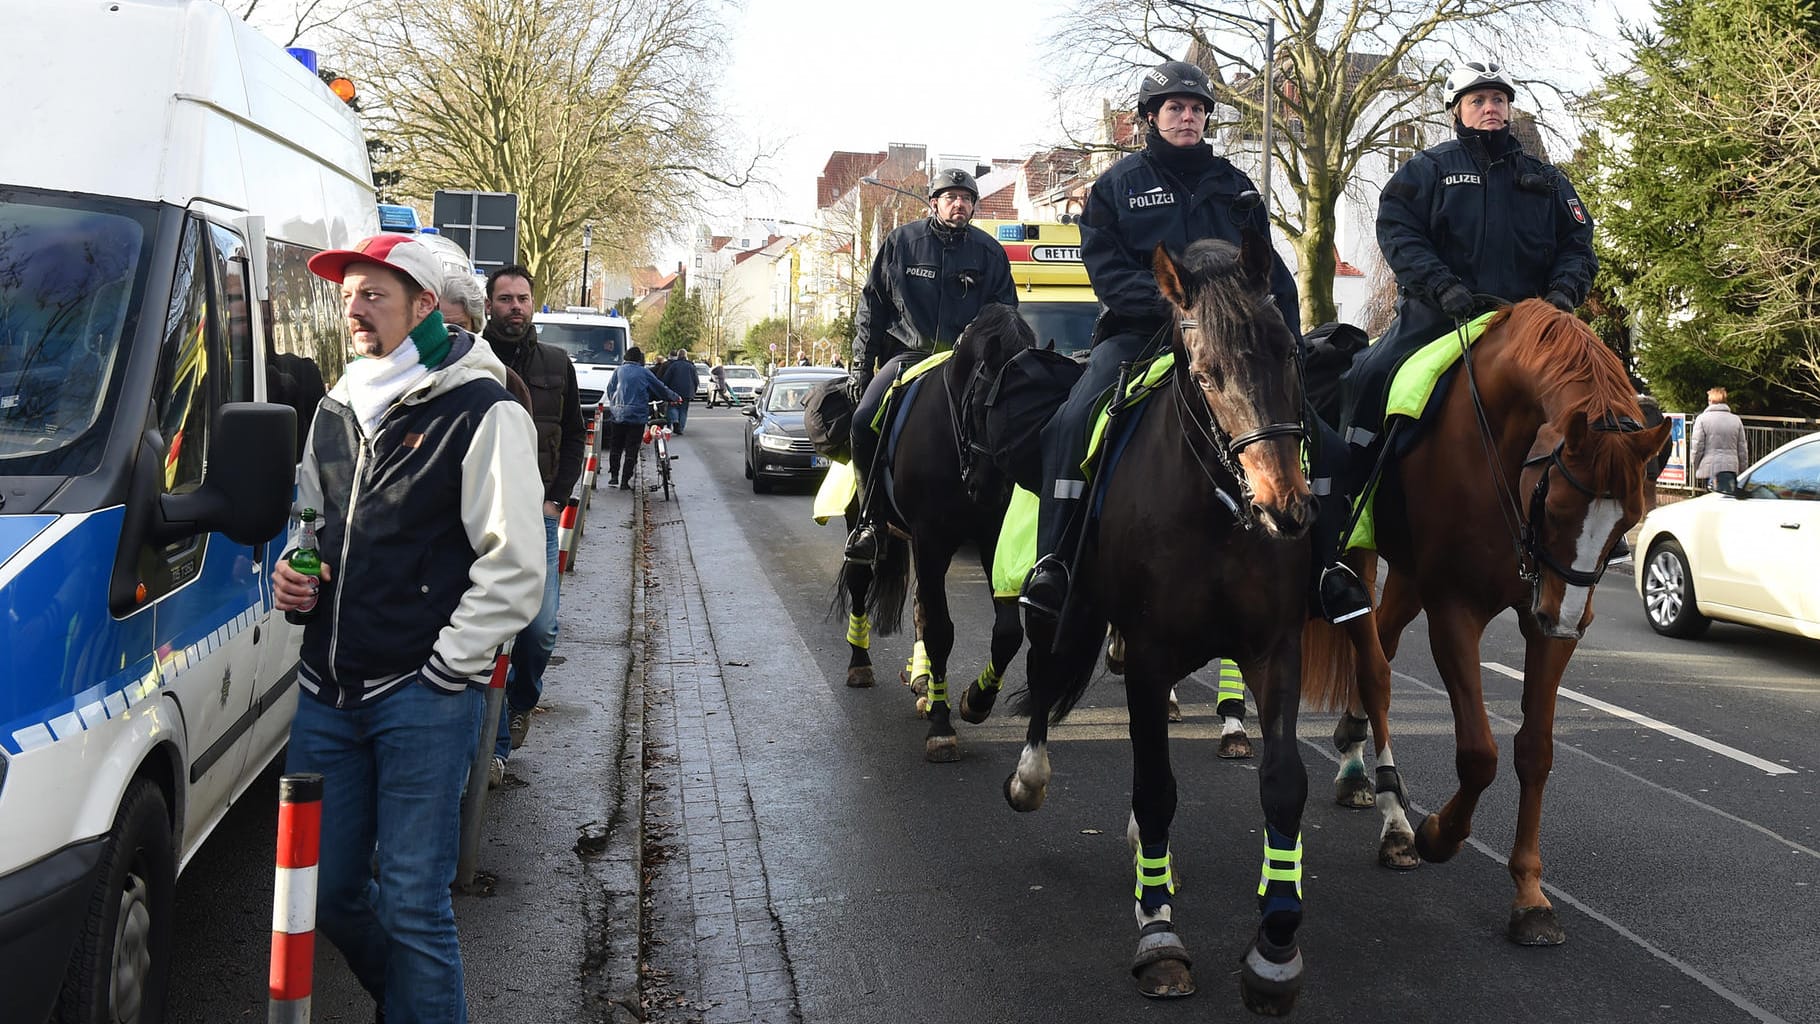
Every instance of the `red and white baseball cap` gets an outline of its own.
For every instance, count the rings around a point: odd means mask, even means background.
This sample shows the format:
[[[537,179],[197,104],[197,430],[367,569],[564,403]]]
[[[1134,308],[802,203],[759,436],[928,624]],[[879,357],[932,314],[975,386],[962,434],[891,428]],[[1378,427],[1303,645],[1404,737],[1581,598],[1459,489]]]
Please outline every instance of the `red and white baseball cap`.
[[[343,280],[350,266],[363,262],[380,264],[401,272],[424,289],[440,295],[445,273],[443,260],[438,252],[409,234],[383,233],[361,240],[352,249],[323,251],[311,257],[307,264],[309,270],[317,276],[338,283]]]

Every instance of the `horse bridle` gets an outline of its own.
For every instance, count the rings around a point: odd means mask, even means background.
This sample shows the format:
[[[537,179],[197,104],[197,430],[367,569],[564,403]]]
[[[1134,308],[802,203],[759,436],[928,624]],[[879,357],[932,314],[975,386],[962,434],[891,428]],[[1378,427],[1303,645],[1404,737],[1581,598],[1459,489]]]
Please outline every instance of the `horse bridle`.
[[[1241,494],[1235,501],[1201,459],[1193,444],[1189,448],[1204,472],[1244,529],[1256,527],[1256,516],[1251,510],[1252,491],[1238,459],[1241,452],[1252,445],[1280,437],[1306,438],[1306,428],[1302,421],[1283,421],[1271,423],[1237,435],[1228,434],[1204,404],[1205,420],[1181,409],[1188,404],[1180,388],[1173,388],[1178,404],[1178,413],[1185,421],[1194,423],[1226,472],[1238,483]],[[1203,391],[1211,393],[1216,389],[1184,366],[1187,378]],[[1199,330],[1197,318],[1182,317],[1175,322],[1179,331]]]
[[[1468,381],[1490,468],[1517,557],[1519,577],[1533,588],[1540,585],[1540,566],[1553,572],[1569,584],[1591,589],[1601,581],[1608,564],[1603,557],[1591,572],[1561,564],[1548,549],[1541,534],[1551,476],[1556,472],[1574,489],[1591,500],[1617,496],[1593,490],[1573,475],[1562,458],[1566,439],[1559,440],[1551,451],[1525,459],[1521,467],[1544,466],[1530,497],[1526,515],[1518,508],[1514,494],[1498,470],[1494,439],[1476,381],[1464,322],[1457,329]],[[1594,431],[1632,433],[1645,429],[1632,418],[1608,413],[1590,426]]]

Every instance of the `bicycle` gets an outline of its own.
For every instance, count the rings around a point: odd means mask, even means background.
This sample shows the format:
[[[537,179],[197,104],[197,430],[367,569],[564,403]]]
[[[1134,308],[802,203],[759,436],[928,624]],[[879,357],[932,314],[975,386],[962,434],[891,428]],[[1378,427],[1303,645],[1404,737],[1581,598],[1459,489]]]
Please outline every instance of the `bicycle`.
[[[661,486],[665,501],[672,498],[672,473],[670,463],[673,458],[668,452],[668,441],[672,433],[668,415],[670,402],[662,400],[654,400],[648,403],[651,411],[646,427],[644,439],[652,445],[661,483],[651,489]]]

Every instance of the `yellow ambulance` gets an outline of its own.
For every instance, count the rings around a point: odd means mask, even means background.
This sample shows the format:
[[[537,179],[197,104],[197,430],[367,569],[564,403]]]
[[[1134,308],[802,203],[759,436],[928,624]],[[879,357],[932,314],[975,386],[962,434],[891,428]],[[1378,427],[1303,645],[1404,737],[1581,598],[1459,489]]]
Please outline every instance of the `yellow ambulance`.
[[[1039,345],[1053,345],[1057,351],[1084,357],[1090,346],[1099,305],[1080,257],[1080,230],[1077,224],[1030,221],[978,220],[974,224],[998,240],[1007,253],[1017,293],[1020,313],[1035,331]]]

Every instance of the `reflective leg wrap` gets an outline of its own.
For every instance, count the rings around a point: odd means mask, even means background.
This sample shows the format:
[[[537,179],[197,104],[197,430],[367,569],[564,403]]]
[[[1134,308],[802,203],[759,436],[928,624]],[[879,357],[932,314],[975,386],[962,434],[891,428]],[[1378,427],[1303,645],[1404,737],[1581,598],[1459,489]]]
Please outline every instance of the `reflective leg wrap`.
[[[932,665],[922,641],[914,642],[912,655],[907,664],[907,672],[911,680],[932,674]]]
[[[1245,694],[1243,676],[1235,662],[1221,658],[1217,698],[1217,710],[1223,717],[1228,715],[1242,719],[1244,715],[1243,703]],[[1234,711],[1228,709],[1228,701],[1238,702],[1238,709]]]
[[[1303,848],[1300,834],[1292,842],[1267,825],[1264,858],[1258,891],[1261,913],[1266,916],[1281,911],[1300,912],[1302,897],[1301,887]]]
[[[992,664],[988,664],[975,681],[975,685],[984,692],[992,692],[1000,690],[1002,686],[1002,677]]]
[[[869,650],[870,625],[868,616],[861,614],[850,614],[847,629],[847,642],[853,647],[863,650]]]
[[[1159,844],[1143,844],[1135,856],[1136,880],[1134,895],[1145,913],[1153,915],[1164,906],[1170,903],[1175,890],[1171,869],[1168,843]]]
[[[946,704],[948,699],[945,677],[932,677],[928,687],[927,698],[929,705]]]

